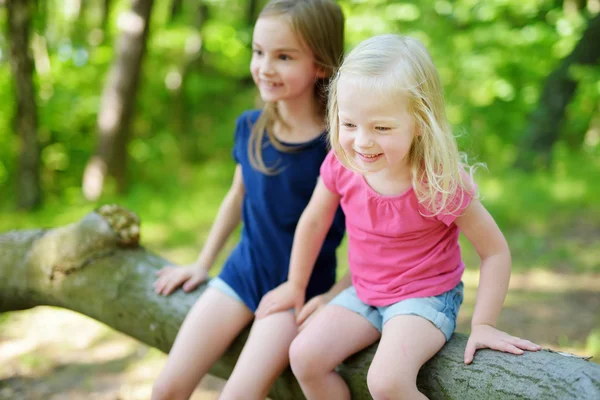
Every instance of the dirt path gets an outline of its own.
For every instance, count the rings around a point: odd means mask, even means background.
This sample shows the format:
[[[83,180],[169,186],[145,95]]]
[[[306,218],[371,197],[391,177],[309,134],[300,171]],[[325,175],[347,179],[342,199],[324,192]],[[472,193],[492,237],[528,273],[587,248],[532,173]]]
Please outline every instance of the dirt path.
[[[89,318],[69,311],[46,307],[39,307],[32,310],[0,315],[0,400],[25,400],[149,400],[152,384],[166,360],[165,355],[107,327]],[[531,339],[545,346],[579,354],[594,355],[596,363],[600,360],[600,275],[573,276],[541,272],[513,275],[510,292],[498,326],[513,334]],[[468,332],[478,276],[467,271],[464,278],[466,290],[465,303],[459,315],[459,332]],[[191,400],[216,400],[223,381],[207,376]]]

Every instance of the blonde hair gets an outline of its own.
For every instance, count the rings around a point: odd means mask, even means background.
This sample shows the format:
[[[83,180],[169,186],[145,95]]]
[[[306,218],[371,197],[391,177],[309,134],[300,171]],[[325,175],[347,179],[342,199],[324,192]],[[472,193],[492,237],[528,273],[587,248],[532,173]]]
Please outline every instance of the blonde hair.
[[[361,173],[360,169],[345,152],[339,142],[339,126],[337,92],[338,83],[341,76],[353,78],[371,90],[378,90],[384,98],[392,99],[399,95],[405,95],[408,101],[408,112],[414,118],[415,135],[407,156],[407,162],[411,169],[413,188],[420,203],[427,209],[431,216],[444,212],[454,213],[460,209],[465,191],[473,193],[474,189],[471,184],[474,167],[466,164],[466,155],[460,152],[445,112],[443,89],[436,69],[428,52],[422,43],[413,38],[392,34],[386,34],[373,37],[360,43],[345,58],[337,74],[330,84],[328,114],[329,136],[331,146],[341,163],[348,168]],[[471,175],[471,181],[466,177],[465,170]],[[458,192],[462,193],[460,199],[455,198]]]
[[[340,7],[334,0],[270,0],[262,10],[258,17],[277,16],[284,16],[289,18],[292,29],[295,33],[308,47],[312,53],[316,64],[325,71],[325,78],[316,78],[314,95],[318,105],[318,112],[325,120],[327,105],[327,98],[326,91],[333,73],[339,65],[343,56],[344,34],[344,16]],[[265,133],[272,145],[280,151],[291,152],[298,148],[287,146],[281,142],[274,136],[273,127],[276,122],[286,125],[279,115],[276,103],[267,102],[260,116],[254,125],[249,139],[248,148],[249,159],[254,168],[268,175],[276,174],[277,170],[265,165],[262,155]]]

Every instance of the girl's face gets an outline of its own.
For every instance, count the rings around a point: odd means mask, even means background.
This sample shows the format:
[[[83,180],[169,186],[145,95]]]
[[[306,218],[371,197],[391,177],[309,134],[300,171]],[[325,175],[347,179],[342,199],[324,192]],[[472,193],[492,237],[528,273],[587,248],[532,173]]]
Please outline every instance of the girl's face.
[[[409,166],[406,159],[415,135],[415,126],[414,121],[408,110],[408,100],[406,96],[398,96],[391,98],[371,90],[365,84],[361,85],[352,77],[341,76],[338,83],[337,92],[339,127],[339,143],[348,156],[352,160],[366,173],[373,173],[385,170],[393,175],[407,173]]]
[[[322,74],[316,65],[311,51],[297,36],[292,30],[288,19],[283,16],[268,16],[259,18],[255,25],[253,37],[253,54],[250,68],[253,79],[259,90],[262,99],[266,102],[273,102],[285,100],[291,100],[308,95],[313,96],[315,80]]]

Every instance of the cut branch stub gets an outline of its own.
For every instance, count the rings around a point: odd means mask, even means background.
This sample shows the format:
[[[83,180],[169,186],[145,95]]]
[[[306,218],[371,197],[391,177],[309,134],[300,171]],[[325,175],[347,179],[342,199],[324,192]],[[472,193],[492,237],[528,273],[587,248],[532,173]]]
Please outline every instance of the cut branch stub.
[[[122,247],[136,247],[139,245],[140,221],[137,214],[118,205],[111,204],[113,205],[104,205],[97,209],[96,212],[103,217],[110,226],[114,232],[118,235],[119,239],[118,245]]]

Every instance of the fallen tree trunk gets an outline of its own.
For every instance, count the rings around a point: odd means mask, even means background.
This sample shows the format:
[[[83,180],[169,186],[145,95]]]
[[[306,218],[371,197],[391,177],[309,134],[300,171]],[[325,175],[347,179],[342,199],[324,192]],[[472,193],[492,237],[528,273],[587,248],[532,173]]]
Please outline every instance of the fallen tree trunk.
[[[104,206],[76,223],[55,229],[41,230],[13,231],[0,235],[0,312],[26,309],[39,305],[51,305],[69,309],[85,314],[164,352],[168,352],[187,311],[206,286],[189,295],[179,291],[168,297],[157,296],[152,287],[156,270],[167,264],[166,260],[138,246],[139,220],[135,214],[116,206]],[[467,336],[456,333],[445,347],[421,369],[418,380],[420,390],[433,399],[600,399],[600,366],[575,357],[568,357],[548,351],[515,356],[487,350],[478,351],[472,365],[463,365],[463,354]],[[366,372],[376,349],[375,345],[349,358],[338,370],[350,386],[354,399],[370,399],[366,382]],[[247,330],[235,342],[232,347],[217,363],[210,372],[214,375],[226,379],[230,374],[247,336]],[[269,395],[274,399],[303,399],[302,393],[289,369],[276,383]]]

